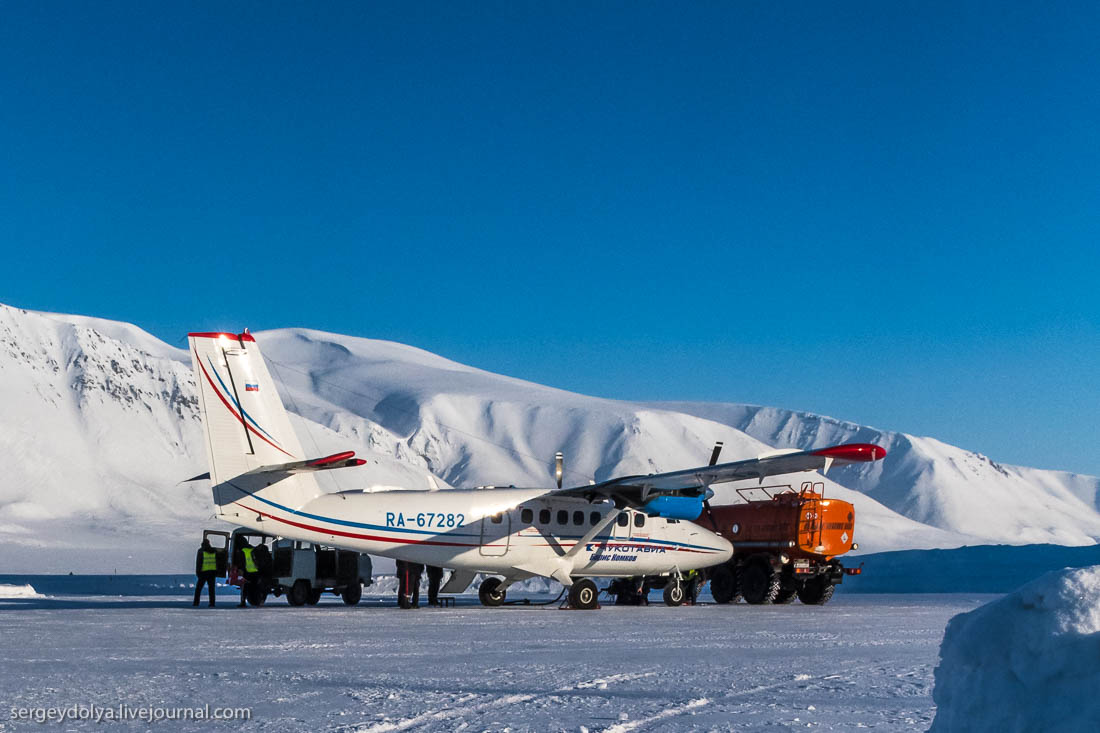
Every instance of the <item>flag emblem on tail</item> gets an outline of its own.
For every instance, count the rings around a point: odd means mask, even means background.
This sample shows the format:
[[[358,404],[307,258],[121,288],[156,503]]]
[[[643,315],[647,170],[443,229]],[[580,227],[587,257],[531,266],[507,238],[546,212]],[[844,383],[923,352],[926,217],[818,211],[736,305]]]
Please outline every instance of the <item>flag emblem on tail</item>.
[[[259,392],[259,384],[253,384],[245,383],[245,392]]]

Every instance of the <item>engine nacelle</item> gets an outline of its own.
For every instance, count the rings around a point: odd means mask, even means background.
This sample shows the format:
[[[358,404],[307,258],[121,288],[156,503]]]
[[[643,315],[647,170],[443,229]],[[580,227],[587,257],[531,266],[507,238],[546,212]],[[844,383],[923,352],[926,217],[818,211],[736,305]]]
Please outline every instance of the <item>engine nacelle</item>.
[[[650,516],[658,516],[671,519],[695,520],[702,514],[704,497],[700,496],[696,497],[670,496],[659,496],[652,499],[640,508]]]

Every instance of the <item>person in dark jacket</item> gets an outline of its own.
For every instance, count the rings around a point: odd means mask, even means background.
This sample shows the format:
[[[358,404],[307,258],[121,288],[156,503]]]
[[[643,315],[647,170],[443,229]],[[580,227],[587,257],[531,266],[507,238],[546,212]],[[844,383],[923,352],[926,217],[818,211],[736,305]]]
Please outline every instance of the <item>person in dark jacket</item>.
[[[443,575],[443,568],[435,566],[427,565],[425,569],[428,577],[428,602],[430,606],[437,606],[439,603],[438,595]]]
[[[217,554],[208,539],[204,538],[196,556],[196,566],[195,571],[197,579],[193,602],[193,606],[198,606],[204,585],[208,587],[209,607],[215,607],[215,583],[217,567]]]
[[[264,591],[270,591],[272,584],[272,570],[273,566],[271,553],[266,544],[261,542],[254,550],[253,557],[257,570],[257,581]]]

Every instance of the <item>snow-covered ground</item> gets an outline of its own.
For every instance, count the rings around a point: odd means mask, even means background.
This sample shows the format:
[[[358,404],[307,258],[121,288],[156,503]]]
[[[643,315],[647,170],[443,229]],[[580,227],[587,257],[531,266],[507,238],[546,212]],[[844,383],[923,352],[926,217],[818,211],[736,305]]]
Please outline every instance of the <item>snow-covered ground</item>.
[[[317,608],[291,608],[278,601],[259,609],[193,609],[185,599],[78,597],[0,601],[0,701],[0,731],[17,729],[7,718],[9,707],[88,705],[244,705],[253,708],[252,720],[232,727],[268,731],[516,730],[523,731],[738,730],[926,730],[933,718],[932,675],[945,625],[954,614],[974,609],[990,596],[839,595],[826,607],[787,606],[607,607],[593,613],[528,607],[397,610],[390,601],[369,600],[355,609],[327,599]],[[208,730],[198,723],[171,729]]]

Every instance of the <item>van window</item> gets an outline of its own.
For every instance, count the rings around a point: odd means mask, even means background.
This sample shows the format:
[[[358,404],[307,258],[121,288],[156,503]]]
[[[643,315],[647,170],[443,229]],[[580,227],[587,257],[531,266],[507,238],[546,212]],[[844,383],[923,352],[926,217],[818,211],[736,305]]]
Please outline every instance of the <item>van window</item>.
[[[539,517],[539,524],[549,524],[551,520],[551,511],[545,508],[540,510]]]
[[[646,515],[637,511],[634,515],[634,526],[639,528],[644,526],[645,524]]]
[[[617,522],[618,526],[623,527],[627,527],[629,524],[629,516],[627,512],[623,512],[618,515]]]
[[[580,526],[584,524],[585,517],[584,516],[584,512],[579,510],[573,512],[573,525]]]
[[[594,526],[598,524],[601,520],[602,516],[599,512],[593,511],[590,515],[590,523]]]
[[[492,523],[498,524],[502,522],[503,517],[502,513],[496,513],[498,514],[492,515],[491,519]]]
[[[564,510],[559,510],[557,513],[557,523],[563,525],[568,524],[568,511]]]
[[[531,524],[533,521],[533,513],[532,509],[528,508],[523,508],[521,511],[521,521],[526,524]]]

